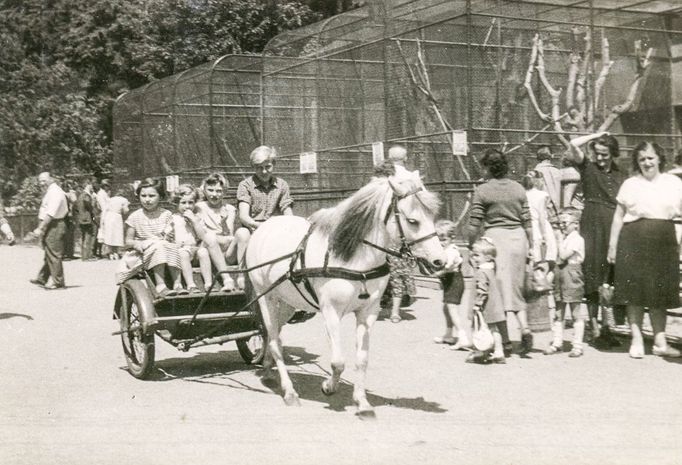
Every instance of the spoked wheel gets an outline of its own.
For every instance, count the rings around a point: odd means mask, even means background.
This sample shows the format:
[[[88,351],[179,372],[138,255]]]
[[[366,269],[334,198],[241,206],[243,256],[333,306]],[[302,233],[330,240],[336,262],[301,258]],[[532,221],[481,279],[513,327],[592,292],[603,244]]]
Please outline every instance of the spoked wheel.
[[[258,364],[262,362],[265,354],[265,341],[262,334],[252,336],[248,339],[238,340],[236,342],[239,353],[243,360],[248,364]]]
[[[155,355],[154,334],[144,334],[142,328],[142,323],[139,297],[125,287],[121,287],[121,293],[125,293],[121,296],[120,303],[121,307],[119,313],[121,330],[124,331],[121,335],[123,350],[130,373],[135,377],[139,379],[146,379],[153,369],[154,365]]]
[[[255,335],[249,338],[236,341],[238,350],[243,360],[248,364],[258,364],[262,363],[266,351],[267,337],[258,302],[256,301],[250,306],[250,310],[257,322],[258,329],[260,330],[260,334]],[[245,294],[248,302],[256,296],[251,282],[247,274],[245,277]]]

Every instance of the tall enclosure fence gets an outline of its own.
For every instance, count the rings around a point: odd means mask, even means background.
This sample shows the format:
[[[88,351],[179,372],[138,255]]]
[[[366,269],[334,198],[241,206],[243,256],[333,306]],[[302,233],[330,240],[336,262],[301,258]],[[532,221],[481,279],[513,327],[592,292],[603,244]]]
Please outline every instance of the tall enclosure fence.
[[[233,185],[249,173],[248,154],[261,143],[278,148],[277,172],[289,181],[297,201],[297,213],[305,215],[340,200],[370,179],[379,147],[371,145],[382,141],[384,150],[394,143],[403,143],[411,154],[409,168],[419,169],[430,189],[440,192],[445,202],[443,215],[465,223],[471,190],[483,173],[476,159],[485,148],[494,147],[508,153],[514,178],[534,166],[537,147],[548,144],[559,159],[572,135],[607,129],[619,139],[624,153],[642,140],[655,140],[670,153],[681,148],[682,80],[672,78],[682,74],[682,8],[673,1],[557,0],[533,1],[473,0],[375,0],[360,8],[273,38],[261,56],[229,56],[120,96],[114,111],[116,176],[123,183],[149,176],[176,175],[194,183],[210,171],[226,172]],[[313,173],[300,173],[300,154],[315,152],[317,165]]]

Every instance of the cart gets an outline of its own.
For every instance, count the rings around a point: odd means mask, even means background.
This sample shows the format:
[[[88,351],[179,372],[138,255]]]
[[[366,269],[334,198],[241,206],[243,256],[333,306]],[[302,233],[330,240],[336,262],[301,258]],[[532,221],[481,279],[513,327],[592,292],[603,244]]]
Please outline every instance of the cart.
[[[225,292],[209,289],[199,294],[181,295],[162,297],[156,291],[153,279],[146,271],[120,284],[114,308],[114,318],[120,321],[120,330],[111,334],[121,336],[123,349],[129,371],[137,379],[146,379],[152,373],[155,361],[155,341],[156,336],[184,352],[196,347],[235,341],[240,355],[247,364],[256,364],[262,362],[265,353],[264,330],[258,305],[248,279],[244,290]],[[240,272],[235,266],[228,270],[233,275]]]

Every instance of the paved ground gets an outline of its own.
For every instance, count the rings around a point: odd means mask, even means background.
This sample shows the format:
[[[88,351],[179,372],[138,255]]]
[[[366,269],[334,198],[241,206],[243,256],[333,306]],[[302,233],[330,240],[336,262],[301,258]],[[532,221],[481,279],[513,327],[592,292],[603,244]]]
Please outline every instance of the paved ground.
[[[400,325],[380,320],[374,330],[368,384],[378,420],[364,423],[355,417],[348,384],[334,398],[322,396],[319,386],[330,363],[321,318],[287,328],[284,334],[294,382],[302,398],[302,407],[285,407],[276,386],[262,384],[256,369],[243,364],[233,343],[182,353],[163,343],[157,343],[158,371],[152,381],[140,381],[127,374],[119,340],[109,334],[118,327],[110,316],[115,294],[112,262],[66,262],[68,290],[47,292],[29,284],[41,259],[40,249],[1,246],[0,251],[0,433],[0,465],[81,464],[279,464],[450,464],[682,464],[682,403],[679,399],[682,365],[649,355],[642,360],[631,360],[624,351],[600,352],[588,347],[582,360],[534,353],[531,359],[511,358],[506,366],[477,366],[463,363],[466,356],[430,342],[442,325],[434,291],[426,290]],[[550,339],[547,333],[536,335],[536,347],[544,347]],[[344,323],[344,334],[350,336],[353,324],[350,318]],[[351,354],[351,338],[346,336],[346,353]],[[352,383],[351,370],[343,377]]]

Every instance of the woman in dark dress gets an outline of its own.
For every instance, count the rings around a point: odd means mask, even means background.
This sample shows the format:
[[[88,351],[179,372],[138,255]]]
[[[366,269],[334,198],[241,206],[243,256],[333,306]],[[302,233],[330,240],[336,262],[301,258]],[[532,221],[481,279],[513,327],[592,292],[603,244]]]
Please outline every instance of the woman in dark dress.
[[[599,288],[607,279],[609,268],[607,257],[612,220],[617,204],[616,196],[620,187],[627,177],[627,173],[620,170],[614,159],[619,156],[619,145],[617,140],[606,132],[602,132],[575,138],[571,141],[567,159],[573,163],[580,173],[584,202],[584,208],[581,219],[580,231],[585,241],[585,259],[583,265],[585,285],[585,295],[594,337],[599,339],[603,345],[610,346],[619,344],[609,331],[607,318],[602,317],[602,328],[601,333],[597,324],[597,317],[599,306]],[[589,160],[582,148],[586,143],[593,155],[593,160]]]

